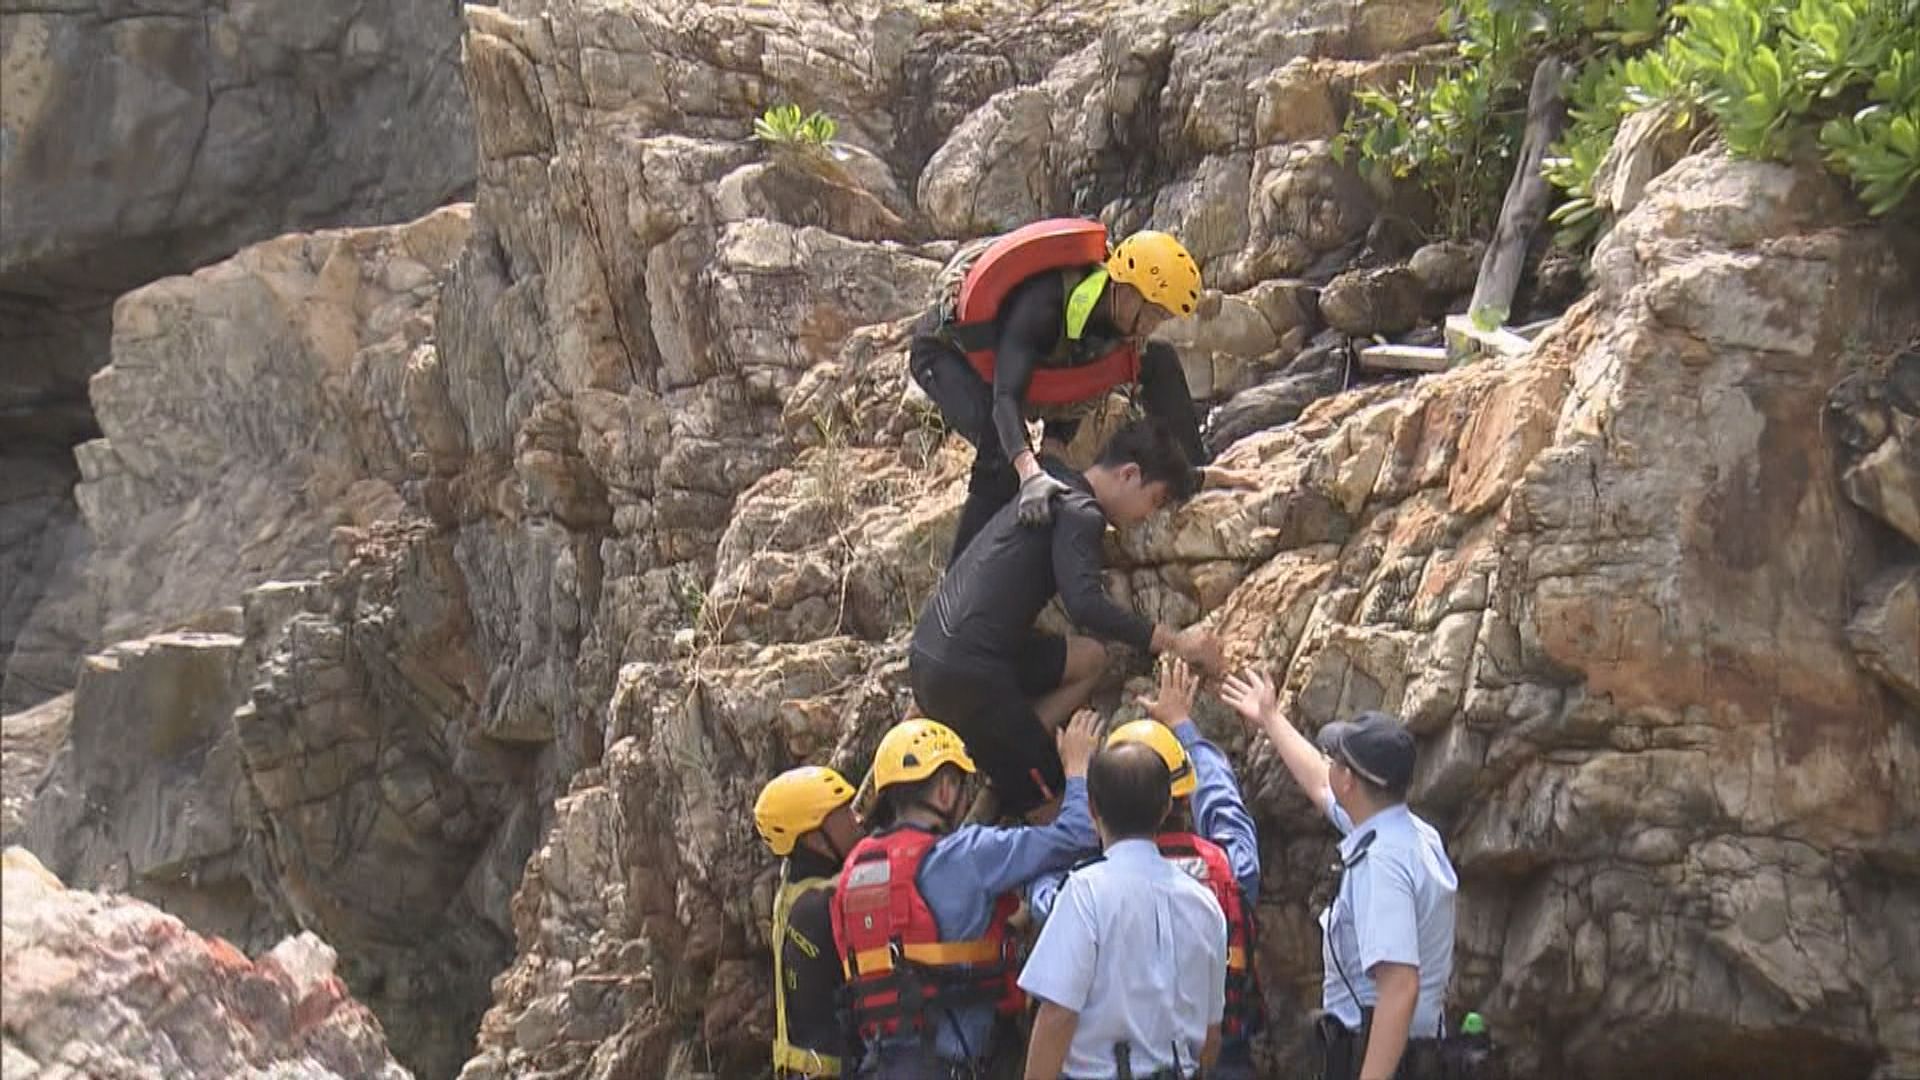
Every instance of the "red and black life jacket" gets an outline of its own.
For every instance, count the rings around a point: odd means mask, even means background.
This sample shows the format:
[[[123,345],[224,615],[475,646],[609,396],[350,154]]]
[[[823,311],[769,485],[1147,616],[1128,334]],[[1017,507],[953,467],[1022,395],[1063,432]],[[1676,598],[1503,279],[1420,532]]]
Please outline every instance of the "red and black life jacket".
[[[1080,270],[1091,272],[1103,265],[1108,255],[1106,228],[1098,222],[1074,218],[1057,218],[1030,223],[995,240],[968,268],[947,331],[977,371],[990,385],[994,376],[993,323],[1004,300],[1019,284],[1043,272]],[[1111,390],[1138,380],[1140,363],[1137,351],[1129,343],[1105,344],[1087,358],[1066,366],[1040,366],[1033,372],[1025,400],[1036,406],[1061,406],[1102,399]]]
[[[1243,896],[1224,850],[1208,839],[1189,833],[1160,833],[1155,840],[1163,856],[1212,890],[1226,918],[1229,931],[1225,1008],[1221,1026],[1223,1038],[1250,1035],[1259,1030],[1264,1012],[1253,960],[1256,938],[1254,912]]]
[[[1013,894],[997,899],[987,931],[975,940],[955,942],[940,941],[938,926],[916,883],[920,864],[940,835],[912,826],[903,826],[863,839],[849,854],[830,908],[835,945],[843,964],[852,1017],[862,1039],[903,1031],[928,1033],[930,1006],[953,1009],[989,1004],[1008,1016],[1021,1012],[1025,1000],[1016,983],[1020,961],[1007,923],[1020,904]]]

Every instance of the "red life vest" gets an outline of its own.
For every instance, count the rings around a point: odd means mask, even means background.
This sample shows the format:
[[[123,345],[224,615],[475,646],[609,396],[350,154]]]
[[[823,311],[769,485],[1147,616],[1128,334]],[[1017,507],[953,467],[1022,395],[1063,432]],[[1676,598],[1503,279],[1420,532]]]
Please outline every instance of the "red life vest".
[[[998,898],[986,934],[972,941],[942,942],[934,916],[916,886],[920,863],[940,837],[923,829],[905,826],[863,839],[849,855],[830,906],[834,943],[843,963],[853,1019],[862,1039],[901,1031],[926,1032],[929,1006],[956,1008],[989,1004],[1009,1016],[1024,1008],[1024,998],[1016,983],[1020,963],[1007,924],[1020,902],[1013,894]]]
[[[1254,913],[1245,901],[1224,850],[1208,839],[1189,833],[1162,833],[1155,840],[1163,856],[1213,891],[1229,927],[1225,1010],[1221,1026],[1223,1037],[1248,1036],[1258,1029],[1264,1014],[1252,960],[1255,937]]]
[[[990,385],[994,376],[994,350],[984,338],[1007,295],[1022,282],[1040,273],[1096,266],[1107,260],[1107,232],[1101,223],[1075,218],[1057,218],[1035,222],[1003,235],[984,251],[967,271],[954,312],[952,330],[973,366]],[[1034,371],[1025,397],[1029,403],[1044,406],[1067,405],[1101,398],[1111,389],[1137,381],[1140,360],[1133,346],[1122,344],[1087,362],[1067,367],[1039,367]]]

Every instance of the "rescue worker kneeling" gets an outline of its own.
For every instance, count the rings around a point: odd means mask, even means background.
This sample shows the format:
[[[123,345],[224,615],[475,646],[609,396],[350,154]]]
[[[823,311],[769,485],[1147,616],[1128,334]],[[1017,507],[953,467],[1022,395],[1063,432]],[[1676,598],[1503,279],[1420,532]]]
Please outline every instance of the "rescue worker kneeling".
[[[849,1051],[855,1048],[837,1007],[843,974],[834,950],[829,903],[844,858],[860,839],[860,829],[849,806],[856,792],[840,774],[829,768],[810,766],[789,770],[768,783],[755,803],[754,818],[760,835],[775,855],[784,857],[780,884],[773,906],[771,937],[776,991],[776,1024],[772,1062],[776,1077],[838,1077],[846,1070]]]
[[[831,906],[834,940],[846,974],[850,1018],[866,1051],[859,1075],[895,1080],[988,1076],[1004,1021],[1020,1013],[1023,1002],[1015,982],[1019,960],[1007,924],[1019,906],[1017,893],[1038,875],[1072,865],[1097,845],[1087,801],[1086,772],[1097,743],[1097,717],[1083,710],[1057,736],[1066,780],[1059,816],[1049,825],[1008,828],[956,825],[968,806],[965,779],[976,770],[958,735],[938,722],[919,718],[897,725],[882,738],[873,762],[877,831],[858,844],[845,863]]]

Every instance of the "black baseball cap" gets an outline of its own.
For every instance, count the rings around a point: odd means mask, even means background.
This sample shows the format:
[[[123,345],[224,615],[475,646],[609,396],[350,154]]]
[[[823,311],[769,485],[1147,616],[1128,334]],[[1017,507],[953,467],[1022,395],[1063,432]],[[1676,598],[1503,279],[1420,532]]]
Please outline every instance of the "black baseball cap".
[[[1396,717],[1378,711],[1368,711],[1349,720],[1331,723],[1320,729],[1316,742],[1322,750],[1341,761],[1364,779],[1390,792],[1404,792],[1411,782],[1417,758],[1415,739]]]

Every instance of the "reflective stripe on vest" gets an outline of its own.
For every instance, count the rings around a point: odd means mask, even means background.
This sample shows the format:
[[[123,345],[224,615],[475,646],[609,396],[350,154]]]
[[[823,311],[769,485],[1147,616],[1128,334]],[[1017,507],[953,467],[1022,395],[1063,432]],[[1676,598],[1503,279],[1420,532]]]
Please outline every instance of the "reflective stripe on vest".
[[[1245,901],[1224,850],[1211,841],[1190,833],[1164,833],[1155,838],[1162,855],[1207,887],[1215,896],[1230,928],[1227,961],[1227,1004],[1222,1023],[1222,1033],[1231,1038],[1250,1033],[1261,1021],[1261,993],[1250,963],[1257,928],[1252,909]]]
[[[977,939],[954,942],[940,940],[937,924],[918,887],[918,867],[940,837],[925,830],[907,826],[865,838],[850,852],[831,903],[835,947],[846,974],[848,999],[855,1024],[863,1039],[904,1030],[927,1031],[929,1006],[959,1008],[990,1005],[1009,1016],[1018,1012],[1025,1001],[1016,984],[1018,966],[1006,923],[1018,906],[1017,897],[1003,896],[996,902],[988,929]]]
[[[837,1056],[825,1055],[814,1050],[793,1046],[789,1040],[787,1022],[787,997],[789,989],[784,963],[784,949],[789,933],[792,909],[802,896],[812,891],[834,889],[835,880],[827,877],[806,878],[796,882],[784,882],[786,870],[782,869],[783,882],[774,900],[772,923],[772,937],[776,999],[776,1025],[772,1055],[774,1068],[809,1077],[837,1077],[841,1075],[841,1062]]]
[[[1086,326],[1105,289],[1109,273],[1103,265],[1095,268],[1081,281],[1070,289],[1067,296],[1065,312],[1065,332],[1068,340],[1077,342],[1082,338]]]

